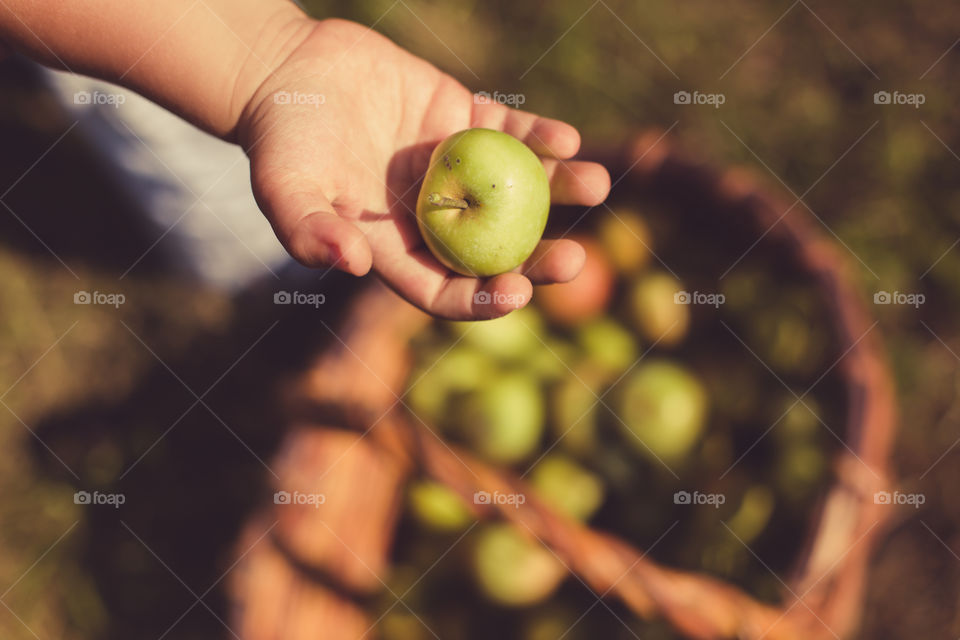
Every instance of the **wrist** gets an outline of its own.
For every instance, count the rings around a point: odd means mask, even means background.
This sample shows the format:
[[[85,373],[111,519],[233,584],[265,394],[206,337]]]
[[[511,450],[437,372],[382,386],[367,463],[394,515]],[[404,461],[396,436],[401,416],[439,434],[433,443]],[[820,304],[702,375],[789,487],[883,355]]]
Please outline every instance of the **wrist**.
[[[295,49],[298,33],[306,32],[313,22],[290,0],[163,0],[100,0],[95,12],[85,2],[54,0],[0,0],[0,38],[22,53],[46,65],[96,77],[132,88],[210,133],[226,139],[233,139],[239,116],[259,82],[281,63],[288,51]]]
[[[228,107],[230,125],[227,132],[223,137],[230,141],[243,144],[242,123],[247,113],[252,110],[262,89],[285,61],[292,55],[314,30],[318,22],[305,14],[291,2],[284,2],[283,8],[279,8],[264,24],[261,32],[254,45],[237,63],[234,84]]]
[[[288,27],[289,34],[274,54],[275,61],[269,73],[252,74],[256,81],[244,80],[248,89],[238,90],[238,95],[249,96],[244,98],[238,121],[231,140],[249,151],[258,139],[258,131],[268,130],[278,113],[277,104],[285,104],[279,99],[284,92],[288,100],[298,92],[303,93],[305,98],[326,98],[316,92],[326,84],[325,78],[363,38],[372,35],[380,42],[387,40],[367,27],[340,18],[331,18],[320,20],[306,18]],[[255,87],[251,94],[248,87]]]

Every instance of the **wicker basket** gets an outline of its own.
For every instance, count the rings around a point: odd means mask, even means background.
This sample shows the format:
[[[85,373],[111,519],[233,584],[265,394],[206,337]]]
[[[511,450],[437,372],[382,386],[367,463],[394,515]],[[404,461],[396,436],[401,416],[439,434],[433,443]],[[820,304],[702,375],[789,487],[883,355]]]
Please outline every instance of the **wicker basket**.
[[[399,399],[410,363],[409,339],[430,320],[380,285],[371,285],[356,297],[330,349],[319,355],[305,373],[286,387],[292,427],[272,468],[278,473],[277,487],[327,495],[324,506],[267,505],[249,524],[238,546],[238,569],[232,573],[232,629],[247,640],[350,639],[376,635],[363,602],[382,587],[405,480],[418,469],[469,499],[475,491],[523,492],[530,498],[521,506],[473,505],[479,517],[507,519],[538,537],[595,593],[618,598],[642,618],[662,617],[689,638],[811,639],[849,637],[857,628],[870,552],[888,511],[874,503],[874,493],[887,487],[887,461],[895,419],[894,389],[879,337],[843,257],[812,220],[797,210],[785,217],[786,206],[742,170],[718,171],[681,153],[657,131],[636,137],[625,151],[592,154],[616,176],[624,175],[615,190],[682,201],[755,226],[790,261],[813,280],[835,333],[847,407],[844,448],[835,462],[835,482],[812,517],[807,546],[779,606],[763,605],[741,590],[709,576],[662,567],[620,539],[560,516],[536,499],[535,493],[511,474],[477,461],[470,453],[447,445],[427,426],[405,413]]]

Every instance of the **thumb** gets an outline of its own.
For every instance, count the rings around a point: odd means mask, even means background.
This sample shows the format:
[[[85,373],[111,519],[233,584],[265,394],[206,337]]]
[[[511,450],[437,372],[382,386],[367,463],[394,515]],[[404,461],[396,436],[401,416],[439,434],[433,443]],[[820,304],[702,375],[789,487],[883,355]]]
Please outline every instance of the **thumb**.
[[[282,180],[254,179],[254,190],[258,203],[266,214],[278,238],[292,257],[305,266],[317,268],[333,268],[358,276],[366,275],[372,265],[372,253],[365,236],[353,223],[337,215],[334,208],[315,180],[311,180],[301,175],[287,174]]]

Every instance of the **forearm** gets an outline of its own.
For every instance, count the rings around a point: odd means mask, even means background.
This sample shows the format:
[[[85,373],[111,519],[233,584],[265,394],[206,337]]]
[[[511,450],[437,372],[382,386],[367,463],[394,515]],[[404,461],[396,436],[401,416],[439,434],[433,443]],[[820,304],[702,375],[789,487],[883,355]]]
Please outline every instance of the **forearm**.
[[[0,39],[14,49],[46,65],[98,77],[134,89],[215,135],[232,140],[239,115],[254,91],[313,27],[304,14],[290,0],[102,0],[94,2],[75,0],[1,0],[0,5]]]

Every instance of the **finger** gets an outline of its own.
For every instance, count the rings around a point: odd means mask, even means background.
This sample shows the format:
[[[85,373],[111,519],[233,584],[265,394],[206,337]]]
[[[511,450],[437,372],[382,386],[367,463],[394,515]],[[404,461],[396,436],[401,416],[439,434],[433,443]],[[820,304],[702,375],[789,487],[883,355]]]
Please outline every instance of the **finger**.
[[[525,306],[532,299],[533,287],[529,279],[522,275],[514,273],[504,273],[484,281],[478,281],[473,286],[470,311],[473,319],[491,319],[500,317]],[[442,306],[448,302],[454,304],[459,304],[457,292],[452,291],[447,299],[443,293],[437,300]]]
[[[596,163],[579,161],[563,161],[547,158],[542,160],[550,182],[552,201],[557,204],[596,206],[603,202],[609,193],[611,185],[609,173],[602,165]]]
[[[393,260],[377,260],[377,271],[381,278],[404,298],[430,314],[452,320],[478,320],[495,318],[527,305],[532,295],[532,285],[526,277],[517,273],[502,274],[485,280],[457,275],[444,267],[425,249],[421,248],[400,254],[393,252]]]
[[[335,268],[358,276],[366,274],[372,266],[372,254],[368,243],[362,232],[351,222],[340,217],[315,181],[300,175],[287,172],[282,175],[259,173],[254,165],[254,187],[257,200],[270,221],[278,237],[291,256],[306,266],[316,268]]]
[[[520,272],[535,284],[547,284],[568,282],[576,277],[580,273],[585,261],[585,250],[578,242],[568,239],[543,240],[520,268]]]
[[[474,106],[471,126],[488,128],[503,131],[519,139],[539,155],[556,158],[569,158],[576,154],[580,146],[580,137],[578,131],[572,126],[561,121],[540,117],[535,114],[510,108],[500,104],[488,102]]]
[[[286,238],[285,245],[293,257],[306,266],[318,268],[323,267],[333,268],[359,276],[365,275],[372,267],[372,255],[365,236],[354,224],[333,213],[314,211],[295,223],[291,231],[284,234]]]

